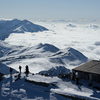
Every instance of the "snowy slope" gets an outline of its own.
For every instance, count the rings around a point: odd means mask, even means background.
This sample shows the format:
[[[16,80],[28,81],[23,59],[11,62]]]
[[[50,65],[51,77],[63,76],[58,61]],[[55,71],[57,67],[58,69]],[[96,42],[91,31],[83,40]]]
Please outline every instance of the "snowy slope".
[[[2,63],[0,63],[0,72],[5,75],[8,74],[10,74],[10,68],[6,65]],[[12,72],[13,73],[17,73],[17,72],[14,68]]]
[[[3,40],[8,37],[11,33],[18,33],[31,32],[35,32],[49,30],[47,29],[46,28],[39,25],[34,24],[31,22],[27,20],[21,20],[23,21],[16,19],[14,19],[10,21],[1,21],[0,24],[0,39]]]
[[[55,93],[51,92],[46,92],[51,90],[49,89],[53,88],[50,86],[47,88],[33,84],[31,84],[27,82],[25,82],[25,74],[21,74],[21,79],[17,81],[15,81],[16,79],[17,74],[13,74],[12,76],[8,75],[5,75],[3,79],[0,83],[0,100],[65,100],[67,99],[66,98]],[[71,100],[72,99],[68,99],[66,100]],[[38,76],[37,78],[39,78]],[[31,78],[31,75],[30,76]]]
[[[2,57],[9,54],[9,52],[15,50],[13,49],[17,49],[17,46],[12,45],[14,46],[8,44],[8,43],[5,42],[0,40],[0,57]]]
[[[56,85],[55,86],[49,85],[50,86],[49,89],[50,92],[62,94],[66,95],[70,95],[71,96],[83,98],[89,100],[99,100],[100,97],[99,92],[100,94],[100,90],[93,89],[93,87],[89,87],[89,85],[88,87],[89,81],[83,80],[79,82],[83,85],[76,85],[76,82],[69,79],[70,78],[62,79],[61,79],[57,77],[47,77],[39,75],[30,75],[25,79],[32,81],[38,82],[42,82],[52,84],[52,83]],[[97,83],[93,82],[93,86],[99,86],[99,83]],[[76,98],[72,99],[70,100],[78,100],[77,98],[75,99]],[[57,100],[61,100],[59,97]],[[68,100],[67,97],[66,99]],[[48,89],[47,87],[46,89]],[[80,100],[82,99],[78,99]]]

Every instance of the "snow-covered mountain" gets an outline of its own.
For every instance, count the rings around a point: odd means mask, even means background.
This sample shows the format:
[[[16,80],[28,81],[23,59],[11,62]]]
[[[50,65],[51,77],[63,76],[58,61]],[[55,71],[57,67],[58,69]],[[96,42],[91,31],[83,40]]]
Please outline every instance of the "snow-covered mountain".
[[[12,33],[18,33],[31,32],[45,31],[48,30],[48,29],[39,25],[34,24],[31,22],[27,20],[21,20],[23,21],[16,19],[15,19],[8,21],[9,20],[5,21],[0,21],[0,39],[3,40],[9,36],[11,32]]]
[[[34,29],[30,27],[34,25],[30,22],[26,20],[22,21],[15,19],[16,20],[6,21],[0,21],[0,26],[1,24],[3,25],[0,30],[0,38],[2,38],[2,40],[0,40],[0,72],[4,73],[3,79],[0,83],[0,100],[16,99],[17,100],[27,100],[31,99],[38,100],[46,100],[44,99],[53,100],[66,100],[66,99],[70,100],[70,98],[64,98],[68,95],[72,96],[72,98],[78,97],[85,98],[91,100],[99,100],[100,96],[100,90],[94,89],[93,88],[94,85],[100,87],[98,82],[98,84],[94,82],[92,87],[87,86],[89,82],[88,80],[84,80],[80,81],[80,85],[76,85],[75,81],[70,80],[70,77],[63,79],[56,76],[59,76],[59,74],[64,74],[69,73],[70,70],[80,64],[87,62],[88,58],[91,59],[95,59],[99,58],[100,50],[100,44],[99,37],[100,25],[92,24],[84,26],[85,25],[81,26],[71,23],[71,24],[64,23],[64,25],[63,26],[57,22],[58,23],[46,24],[40,23],[38,24],[43,25],[52,30],[52,31],[39,32],[37,30],[41,31],[43,30],[40,30],[35,27],[35,31],[39,33],[28,33],[34,31]],[[28,76],[24,73],[26,65],[30,66],[29,67],[30,74]],[[46,83],[50,85],[48,87],[44,87],[33,83]],[[9,67],[11,67],[16,70],[14,70],[15,74],[11,75],[9,73]],[[19,73],[15,73],[20,70],[19,69],[20,64],[22,68],[22,72],[19,80],[18,77]],[[44,77],[47,75],[42,75],[36,74],[34,73],[38,73],[42,74],[43,73],[54,77]],[[2,41],[4,38],[6,42]],[[58,95],[58,94],[62,94],[63,96]],[[6,40],[5,38],[8,36],[9,36]],[[30,81],[32,83],[27,83]],[[20,33],[24,33],[25,34],[20,34]],[[87,28],[85,27],[88,26]]]
[[[0,57],[6,57],[15,56],[13,57],[18,56],[22,56],[20,55],[26,56],[31,55],[31,57],[34,53],[34,55],[36,54],[40,57],[47,56],[51,59],[58,58],[62,59],[60,60],[66,59],[70,61],[80,60],[81,61],[86,62],[87,60],[87,56],[86,58],[83,54],[76,50],[72,48],[68,48],[61,50],[55,46],[51,44],[43,44],[41,43],[35,46],[30,47],[16,46],[9,45],[8,43],[1,41],[0,42]]]
[[[23,61],[25,60],[31,62],[26,64],[30,65],[30,69],[34,69],[35,68],[31,66],[34,66],[38,68],[38,66],[40,66],[44,69],[45,68],[47,68],[47,69],[50,68],[56,65],[62,65],[66,66],[66,62],[67,64],[71,62],[72,62],[76,61],[75,62],[79,61],[78,64],[80,64],[85,62],[89,59],[83,55],[83,54],[76,50],[72,48],[60,49],[55,46],[51,44],[46,44],[48,43],[44,44],[40,43],[40,44],[30,47],[19,46],[9,45],[8,43],[0,41],[0,62],[2,62],[11,66],[11,65],[8,64],[11,64],[16,63],[17,65],[17,70],[13,65],[12,67],[16,69],[17,71],[18,69],[18,65],[23,63],[24,63]],[[40,68],[38,72],[42,69]],[[49,68],[46,67],[48,66],[48,67]],[[34,73],[34,70],[33,71]],[[48,65],[49,64],[49,66]]]
[[[16,50],[18,50],[22,47],[21,46],[17,46],[11,45],[5,42],[0,40],[0,57],[6,56],[11,54],[11,53],[15,54],[13,53],[18,51]]]
[[[95,24],[91,24],[85,27],[87,28],[98,29],[100,29],[100,26]]]
[[[63,66],[55,66],[57,67],[53,67],[48,70],[38,72],[40,73],[38,74],[42,74],[46,75],[47,74],[49,76],[58,76],[63,74],[67,74],[71,71]]]
[[[68,47],[68,48],[61,50],[57,51],[54,55],[53,54],[51,59],[52,61],[56,60],[56,62],[58,58],[62,61],[66,61],[67,60],[71,62],[71,61],[75,61],[78,60],[82,62],[86,62],[88,58],[82,54],[82,53],[77,50],[73,49],[75,48]],[[62,63],[62,62],[61,61],[61,63]]]
[[[45,43],[47,44],[43,44],[41,43],[37,46],[37,49],[43,48],[42,49],[43,52],[51,51],[49,52],[54,52],[54,53],[58,51],[59,51],[59,47],[58,49],[56,46],[49,44]]]
[[[75,28],[77,26],[72,24],[72,23],[70,23],[66,26],[69,27]]]

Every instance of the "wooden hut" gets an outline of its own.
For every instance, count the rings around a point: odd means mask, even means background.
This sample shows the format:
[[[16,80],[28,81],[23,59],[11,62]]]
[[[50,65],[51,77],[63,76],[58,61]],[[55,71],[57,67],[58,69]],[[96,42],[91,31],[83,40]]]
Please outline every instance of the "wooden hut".
[[[78,75],[78,78],[81,79],[85,79],[90,81],[91,84],[92,82],[93,81],[100,82],[100,61],[96,60],[91,60],[93,61],[90,61],[77,67],[71,70],[76,73],[77,71]]]

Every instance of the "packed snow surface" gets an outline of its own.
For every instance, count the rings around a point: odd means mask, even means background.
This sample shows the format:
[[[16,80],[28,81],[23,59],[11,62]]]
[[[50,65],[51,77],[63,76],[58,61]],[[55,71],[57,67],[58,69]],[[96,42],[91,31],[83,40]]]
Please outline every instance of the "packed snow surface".
[[[58,87],[56,88],[51,88],[50,91],[56,93],[64,94],[69,95],[79,96],[79,97],[88,99],[93,100],[98,100],[100,97],[99,95],[100,91],[99,89],[99,91],[92,88],[88,86],[89,81],[84,81],[86,80],[81,81],[82,85],[76,85],[75,81],[73,81],[69,79],[64,79],[66,80],[60,79],[57,77],[55,77],[51,78],[53,77],[48,77],[37,75],[29,75],[27,78],[27,80],[31,80],[32,82],[32,80],[38,82],[53,83]],[[100,84],[94,83],[95,86],[95,84],[99,85]]]
[[[15,75],[10,76],[12,75],[5,75],[4,78],[0,83],[0,100],[56,100],[54,99],[59,100],[65,100],[67,99],[59,95],[52,92],[46,92],[46,90],[48,91],[50,87],[46,88],[41,86],[36,85],[25,82],[24,74],[21,75],[21,79],[17,81],[15,81],[16,79],[17,74],[13,74]],[[68,100],[70,100],[69,98]]]
[[[84,80],[80,82],[83,84],[81,85],[76,85],[75,81],[73,81],[69,79],[61,79],[57,77],[47,77],[39,75],[38,74],[34,75],[30,74],[27,76],[25,74],[21,73],[21,75],[20,79],[16,80],[18,74],[9,75],[5,75],[3,78],[3,79],[0,83],[0,100],[16,100],[14,99],[19,100],[73,100],[70,98],[66,98],[58,94],[70,95],[71,96],[75,96],[81,98],[92,100],[99,100],[100,96],[99,93],[100,95],[100,90],[94,89],[91,87],[90,87],[86,84],[89,82]],[[44,87],[40,85],[38,85],[25,81],[25,79],[29,80],[30,81],[40,82],[44,83],[48,83],[49,85],[48,87]],[[97,83],[94,83],[94,85],[97,85]],[[56,85],[51,85],[54,84]]]

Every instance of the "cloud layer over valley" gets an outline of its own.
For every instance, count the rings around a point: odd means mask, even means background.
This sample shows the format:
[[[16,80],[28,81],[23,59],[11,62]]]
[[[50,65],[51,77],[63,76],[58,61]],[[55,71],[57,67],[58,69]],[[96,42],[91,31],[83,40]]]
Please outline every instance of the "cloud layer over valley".
[[[24,67],[24,66],[28,64],[31,68],[32,72],[38,72],[42,70],[48,69],[57,65],[59,65],[61,64],[70,69],[82,63],[82,59],[80,58],[81,60],[73,58],[75,55],[76,57],[76,52],[72,53],[73,51],[78,50],[78,52],[82,53],[84,56],[84,63],[85,62],[92,59],[99,60],[100,58],[100,43],[99,39],[100,35],[100,24],[94,23],[86,23],[81,24],[80,23],[56,22],[33,22],[36,24],[44,27],[50,30],[39,32],[27,32],[27,31],[23,33],[11,33],[8,38],[7,38],[3,41],[15,46],[11,46],[14,50],[11,49],[11,50],[8,55],[6,55],[5,59],[2,53],[1,57],[2,55],[5,60],[13,59],[12,61],[7,61],[5,62],[7,65],[12,67],[18,70],[18,66],[21,65]],[[75,59],[70,61],[68,57],[68,48],[73,48],[69,50],[72,50],[70,54],[74,55],[71,59]],[[37,50],[33,48],[36,46]],[[64,59],[63,58],[68,58],[68,60]],[[66,52],[67,53],[67,57],[64,56],[66,56]],[[17,59],[16,62],[14,59]],[[25,70],[23,67],[23,71]],[[45,57],[42,56],[46,55],[45,56]],[[14,58],[12,57],[13,55],[14,57]],[[16,48],[17,45],[17,50]],[[8,56],[8,58],[6,57]],[[62,57],[63,55],[64,57]],[[17,56],[14,56],[15,55]],[[56,56],[53,56],[54,55]],[[22,59],[19,59],[20,58]]]

